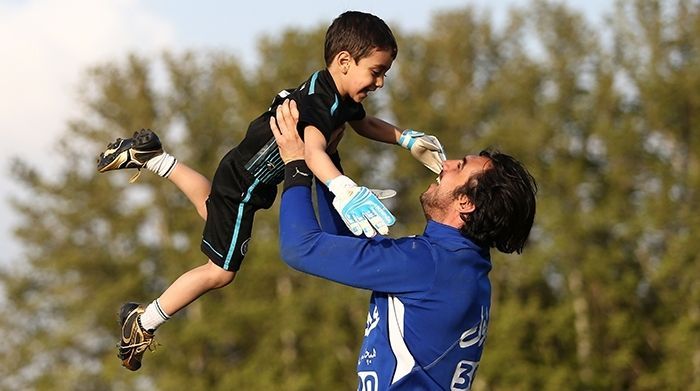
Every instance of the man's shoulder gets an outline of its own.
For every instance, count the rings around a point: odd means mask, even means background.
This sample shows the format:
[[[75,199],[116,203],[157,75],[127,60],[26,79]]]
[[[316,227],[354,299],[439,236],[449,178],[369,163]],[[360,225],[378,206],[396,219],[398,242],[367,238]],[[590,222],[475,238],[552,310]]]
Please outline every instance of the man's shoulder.
[[[428,238],[422,235],[409,235],[404,237],[393,239],[396,244],[401,247],[405,247],[409,248],[414,251],[428,250],[426,251],[430,252],[431,250],[432,244]]]

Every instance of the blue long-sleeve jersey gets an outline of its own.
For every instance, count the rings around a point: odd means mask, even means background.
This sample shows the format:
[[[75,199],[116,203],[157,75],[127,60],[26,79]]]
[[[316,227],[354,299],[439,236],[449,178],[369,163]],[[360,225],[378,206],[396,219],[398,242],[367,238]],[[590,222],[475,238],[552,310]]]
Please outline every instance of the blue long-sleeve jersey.
[[[280,232],[282,258],[287,264],[300,271],[343,284],[372,291],[364,337],[357,364],[358,390],[467,390],[471,387],[482,353],[488,327],[491,288],[488,274],[491,268],[489,252],[462,236],[457,229],[429,220],[423,235],[397,239],[345,236],[348,232],[334,214],[326,190],[319,191],[319,214],[326,232],[320,229],[311,201],[311,189],[307,185],[287,188],[282,197]]]

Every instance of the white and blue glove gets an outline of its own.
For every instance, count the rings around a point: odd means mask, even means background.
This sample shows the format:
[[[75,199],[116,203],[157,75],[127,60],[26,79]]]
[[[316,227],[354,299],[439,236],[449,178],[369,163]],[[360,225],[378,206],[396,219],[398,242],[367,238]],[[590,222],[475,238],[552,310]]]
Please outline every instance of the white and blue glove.
[[[329,189],[335,196],[332,203],[344,222],[353,234],[358,236],[364,233],[368,237],[373,237],[378,233],[385,236],[388,232],[388,227],[395,223],[395,218],[383,204],[379,200],[375,192],[365,187],[360,187],[356,183],[346,176],[342,175],[330,180],[327,184]]]
[[[427,135],[423,132],[407,129],[402,134],[398,143],[402,146],[410,151],[412,155],[426,167],[438,175],[442,169],[442,163],[446,158],[443,147],[437,138],[431,135]]]

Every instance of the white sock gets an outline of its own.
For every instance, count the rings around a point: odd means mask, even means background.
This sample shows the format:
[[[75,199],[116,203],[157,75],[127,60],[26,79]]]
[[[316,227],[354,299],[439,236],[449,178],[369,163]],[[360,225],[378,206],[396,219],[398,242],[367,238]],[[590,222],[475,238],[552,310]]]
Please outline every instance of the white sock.
[[[140,315],[140,319],[141,325],[144,329],[150,332],[154,332],[157,328],[168,320],[170,316],[164,312],[160,306],[158,299],[156,299],[146,307],[145,311]]]
[[[171,174],[175,167],[177,163],[177,159],[175,157],[164,151],[162,154],[152,158],[146,162],[145,167],[149,170],[153,172],[162,177],[166,178]]]

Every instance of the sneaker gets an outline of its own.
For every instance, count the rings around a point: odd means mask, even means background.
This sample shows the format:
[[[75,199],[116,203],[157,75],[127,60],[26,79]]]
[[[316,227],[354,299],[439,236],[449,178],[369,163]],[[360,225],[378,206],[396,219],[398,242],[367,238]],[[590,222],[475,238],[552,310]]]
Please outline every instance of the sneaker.
[[[149,129],[142,129],[134,133],[133,138],[123,139],[119,138],[112,143],[108,144],[107,149],[99,155],[97,167],[99,172],[104,172],[114,170],[135,168],[139,170],[145,165],[148,160],[163,153],[163,149],[160,141],[157,135]]]
[[[121,306],[119,316],[119,320],[121,327],[121,338],[118,347],[118,356],[122,361],[122,365],[129,370],[136,371],[141,367],[141,362],[143,355],[146,350],[153,350],[154,335],[143,329],[138,320],[139,316],[144,312],[144,308],[136,303],[126,303]]]

